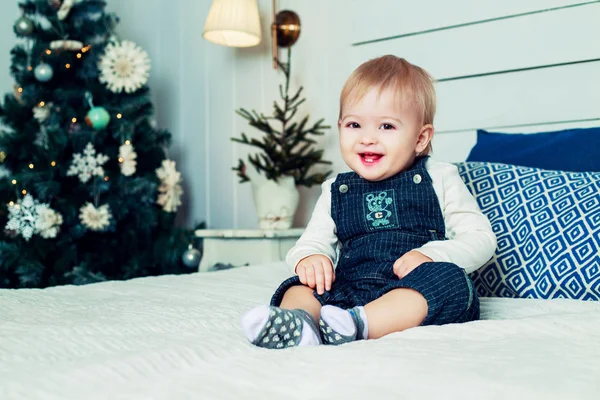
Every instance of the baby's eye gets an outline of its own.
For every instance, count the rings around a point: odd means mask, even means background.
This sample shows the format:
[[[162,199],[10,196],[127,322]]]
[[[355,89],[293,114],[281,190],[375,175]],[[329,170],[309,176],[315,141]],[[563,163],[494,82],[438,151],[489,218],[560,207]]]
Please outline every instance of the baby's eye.
[[[382,125],[381,123],[380,129],[387,130],[395,129],[393,125],[385,123],[383,123]]]
[[[360,128],[360,125],[358,123],[354,122],[350,122],[346,124],[346,127],[354,129]]]

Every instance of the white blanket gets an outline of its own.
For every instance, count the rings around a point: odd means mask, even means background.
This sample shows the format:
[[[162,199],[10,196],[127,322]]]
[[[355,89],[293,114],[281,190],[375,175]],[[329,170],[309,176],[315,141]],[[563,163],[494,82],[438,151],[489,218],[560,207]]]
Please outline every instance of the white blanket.
[[[126,282],[110,282],[80,287],[59,287],[42,290],[0,291],[0,399],[381,399],[598,399],[600,395],[600,303],[568,300],[536,300],[482,299],[482,321],[465,324],[416,328],[373,341],[363,341],[337,347],[324,346],[279,350],[264,350],[248,344],[238,328],[241,314],[254,305],[267,303],[274,289],[288,274],[281,263],[220,272],[138,279]]]

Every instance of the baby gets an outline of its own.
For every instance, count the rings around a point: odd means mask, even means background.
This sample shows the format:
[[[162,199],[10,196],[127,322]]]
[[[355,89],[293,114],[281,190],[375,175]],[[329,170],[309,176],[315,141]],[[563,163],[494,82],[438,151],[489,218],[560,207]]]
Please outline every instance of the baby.
[[[243,332],[254,345],[267,348],[284,348],[303,345],[340,344],[362,339],[375,339],[391,333],[422,325],[468,322],[479,319],[479,301],[468,273],[475,271],[491,258],[496,248],[496,238],[489,223],[462,181],[455,166],[429,159],[436,102],[432,78],[423,69],[395,56],[389,55],[365,62],[351,74],[341,93],[338,126],[342,157],[353,172],[343,173],[323,183],[322,192],[305,231],[285,259],[296,275],[282,283],[272,298],[270,306],[261,306],[247,312],[242,318]]]

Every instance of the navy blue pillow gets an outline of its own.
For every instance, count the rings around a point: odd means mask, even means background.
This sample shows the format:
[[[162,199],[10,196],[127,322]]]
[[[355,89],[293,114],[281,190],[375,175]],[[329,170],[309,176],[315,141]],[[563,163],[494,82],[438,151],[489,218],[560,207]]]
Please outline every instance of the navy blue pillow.
[[[519,134],[492,132],[477,130],[477,143],[472,149],[466,161],[476,161],[509,164],[535,168],[577,172],[593,172],[600,171],[600,127],[597,127],[528,134],[517,133]]]
[[[498,243],[495,255],[481,268],[471,275],[480,296],[490,296],[546,299],[565,298],[600,301],[600,257],[598,251],[600,244],[600,172],[567,172],[482,162],[463,162],[457,164],[460,175],[469,190],[476,199],[482,211],[490,221]]]

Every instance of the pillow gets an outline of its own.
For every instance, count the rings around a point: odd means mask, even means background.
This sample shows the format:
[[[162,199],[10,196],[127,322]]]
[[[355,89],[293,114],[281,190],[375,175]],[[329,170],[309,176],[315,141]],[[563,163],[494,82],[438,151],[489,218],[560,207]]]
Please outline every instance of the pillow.
[[[457,164],[461,177],[477,201],[484,214],[489,218],[498,241],[497,251],[490,261],[471,275],[480,296],[539,298],[543,299],[564,298],[588,300],[600,300],[600,172],[575,172],[553,171],[495,163],[464,162]]]
[[[600,127],[595,128],[575,129],[541,133],[525,134],[516,134],[489,132],[482,130],[477,130],[477,142],[471,151],[466,161],[475,161],[492,162],[555,170],[582,172],[591,171],[600,171]]]

